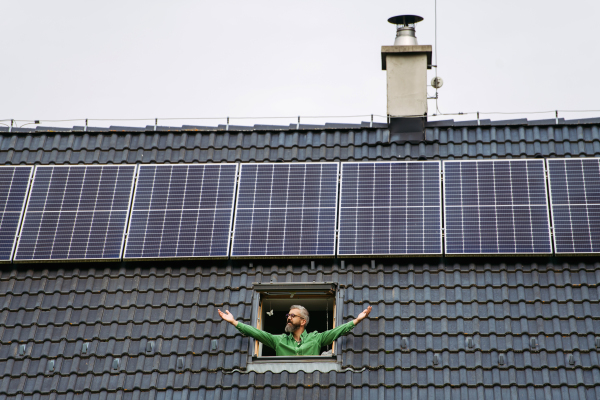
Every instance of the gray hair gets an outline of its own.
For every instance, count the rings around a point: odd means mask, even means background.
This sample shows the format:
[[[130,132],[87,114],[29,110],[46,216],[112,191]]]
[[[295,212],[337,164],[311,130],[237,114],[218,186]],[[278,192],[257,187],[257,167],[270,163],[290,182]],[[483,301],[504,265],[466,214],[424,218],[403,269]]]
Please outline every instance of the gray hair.
[[[308,310],[304,307],[300,305],[292,305],[289,310],[296,309],[300,311],[300,317],[304,319],[306,321],[306,325],[308,325],[309,321],[309,314]]]

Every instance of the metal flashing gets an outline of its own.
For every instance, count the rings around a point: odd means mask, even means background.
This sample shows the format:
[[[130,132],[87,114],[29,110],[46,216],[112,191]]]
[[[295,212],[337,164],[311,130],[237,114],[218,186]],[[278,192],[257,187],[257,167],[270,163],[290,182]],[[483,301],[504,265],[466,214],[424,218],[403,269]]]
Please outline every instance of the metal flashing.
[[[335,291],[337,288],[337,283],[333,282],[304,282],[300,283],[290,282],[278,282],[262,283],[256,282],[252,284],[255,292],[287,292],[291,290],[296,292],[303,291],[321,291],[326,292]]]
[[[248,364],[247,369],[248,372],[253,371],[257,373],[265,373],[270,372],[276,374],[287,372],[289,374],[300,373],[298,372],[311,373],[316,372],[323,373],[327,373],[335,371],[341,371],[341,367],[339,363],[333,360],[329,361],[310,361],[306,360],[298,361],[289,360],[284,362],[276,362],[272,361],[266,362],[255,362]]]

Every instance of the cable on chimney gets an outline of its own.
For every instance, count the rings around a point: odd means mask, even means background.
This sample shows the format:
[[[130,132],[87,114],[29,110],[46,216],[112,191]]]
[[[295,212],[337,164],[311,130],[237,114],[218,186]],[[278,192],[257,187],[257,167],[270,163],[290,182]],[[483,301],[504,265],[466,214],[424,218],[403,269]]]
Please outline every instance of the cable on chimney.
[[[435,58],[435,77],[437,81],[437,74],[438,70],[437,67],[439,63],[438,64],[437,45],[437,0],[435,0],[434,5],[434,19],[435,21],[434,26],[435,24],[434,32]],[[436,110],[439,115],[441,113],[438,106],[438,88],[435,88],[436,92],[435,98],[436,100]]]

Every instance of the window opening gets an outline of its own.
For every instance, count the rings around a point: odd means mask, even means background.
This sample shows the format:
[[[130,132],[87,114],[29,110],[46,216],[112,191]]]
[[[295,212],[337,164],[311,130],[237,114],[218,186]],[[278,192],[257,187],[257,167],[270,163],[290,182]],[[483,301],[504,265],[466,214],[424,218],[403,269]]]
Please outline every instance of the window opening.
[[[257,328],[272,334],[285,334],[286,314],[289,313],[290,307],[294,305],[300,305],[304,307],[308,310],[310,318],[309,323],[306,328],[306,332],[309,333],[316,331],[321,332],[337,327],[335,315],[336,310],[335,297],[335,293],[326,294],[320,293],[308,293],[304,294],[296,292],[282,293],[277,293],[263,292],[260,296],[258,315],[256,323]],[[255,340],[254,354],[260,357],[267,357],[276,356],[275,350],[263,345]],[[322,346],[319,354],[332,350],[330,356],[335,355],[335,342],[330,346]],[[332,325],[329,321],[333,321]]]
[[[252,319],[249,326],[238,321],[228,310],[218,311],[221,318],[236,327],[244,334],[251,337],[248,359],[247,369],[260,373],[269,372],[278,373],[286,371],[292,373],[301,371],[310,372],[318,371],[325,372],[341,370],[341,354],[334,341],[346,334],[356,325],[369,316],[373,308],[369,305],[351,323],[343,324],[342,308],[337,308],[337,304],[343,305],[344,291],[336,282],[314,282],[310,283],[270,282],[270,283],[253,283],[252,306]],[[305,332],[309,337],[298,331],[293,339],[286,335],[285,330],[289,320],[293,324],[305,327]],[[278,356],[271,351],[261,341],[277,348]],[[295,308],[299,308],[299,315],[285,316]],[[311,335],[315,330],[321,332],[330,331],[329,335]],[[299,317],[304,317],[308,324],[297,322]],[[327,342],[333,345],[331,352],[327,353]],[[310,318],[303,314],[303,308],[308,311]]]

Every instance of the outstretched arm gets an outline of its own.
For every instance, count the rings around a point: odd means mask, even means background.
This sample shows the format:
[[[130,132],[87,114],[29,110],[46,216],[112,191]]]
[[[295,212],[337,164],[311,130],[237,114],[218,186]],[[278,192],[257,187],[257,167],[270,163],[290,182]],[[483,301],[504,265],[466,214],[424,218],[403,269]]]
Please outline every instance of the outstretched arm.
[[[225,312],[223,312],[219,309],[218,308],[218,312],[221,318],[227,322],[228,322],[237,327],[238,323],[233,316],[229,311],[230,310],[225,310]]]
[[[373,307],[369,306],[359,314],[357,318],[353,320],[354,325],[356,325],[369,315]]]
[[[233,325],[242,333],[247,336],[249,336],[274,349],[276,349],[277,344],[278,340],[277,336],[271,334],[267,332],[262,331],[251,326],[243,324],[238,322],[228,310],[222,311],[218,308],[218,312],[221,318],[227,322]]]
[[[343,335],[344,335],[354,328],[358,323],[368,316],[372,309],[370,306],[359,314],[357,318],[353,320],[353,324],[347,323],[339,326],[339,327],[326,331],[321,334],[321,346],[325,346],[330,344],[338,338]]]

